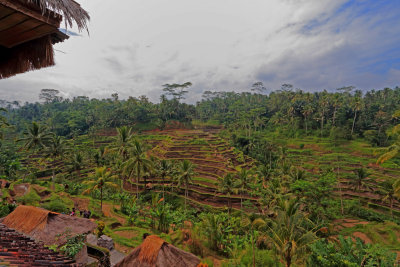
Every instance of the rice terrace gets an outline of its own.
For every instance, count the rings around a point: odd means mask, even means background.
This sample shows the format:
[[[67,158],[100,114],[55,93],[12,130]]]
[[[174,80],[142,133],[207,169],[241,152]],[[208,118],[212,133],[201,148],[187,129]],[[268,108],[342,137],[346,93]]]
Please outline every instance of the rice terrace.
[[[157,0],[105,2],[81,0],[0,0],[0,266],[177,267],[266,267],[392,267],[400,266],[400,65],[399,57],[400,5],[399,1],[346,0],[328,1],[234,0],[227,5],[221,1],[161,1]]]

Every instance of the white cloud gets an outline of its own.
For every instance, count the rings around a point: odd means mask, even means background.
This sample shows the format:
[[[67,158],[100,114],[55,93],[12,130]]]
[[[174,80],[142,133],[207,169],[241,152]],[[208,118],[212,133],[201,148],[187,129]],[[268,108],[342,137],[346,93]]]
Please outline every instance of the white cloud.
[[[116,91],[123,97],[147,94],[153,101],[158,99],[162,84],[191,81],[194,85],[189,101],[196,101],[203,90],[242,90],[248,88],[255,80],[263,79],[267,86],[275,89],[286,81],[300,87],[312,89],[333,88],[348,84],[363,86],[368,82],[373,82],[374,87],[395,85],[398,70],[394,69],[387,73],[379,74],[361,69],[376,60],[373,56],[392,48],[400,31],[400,26],[396,25],[382,31],[387,25],[381,23],[391,17],[388,12],[355,16],[357,10],[351,7],[339,13],[335,12],[346,0],[254,0],[250,1],[240,0],[221,1],[215,0],[192,1],[184,0],[150,0],[144,1],[132,0],[106,1],[80,0],[81,5],[89,11],[92,18],[90,25],[90,35],[74,36],[62,44],[57,45],[56,49],[66,53],[56,52],[57,66],[21,75],[0,81],[0,99],[33,100],[42,88],[56,88],[71,96],[84,94],[93,97],[107,97]]]

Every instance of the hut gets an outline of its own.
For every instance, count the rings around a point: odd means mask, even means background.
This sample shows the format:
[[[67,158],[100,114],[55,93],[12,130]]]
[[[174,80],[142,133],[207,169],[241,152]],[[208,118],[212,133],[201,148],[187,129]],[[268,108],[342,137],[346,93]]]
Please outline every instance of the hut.
[[[146,237],[141,245],[136,248],[126,257],[120,262],[115,265],[117,267],[166,267],[170,266],[179,267],[196,267],[201,261],[194,255],[177,248],[158,237],[159,236],[151,235]]]
[[[2,223],[8,227],[13,229],[47,245],[60,245],[66,243],[66,234],[72,236],[91,233],[97,226],[95,223],[88,219],[80,218],[57,213],[36,207],[20,205],[11,213],[2,220]]]
[[[24,235],[13,230],[2,224],[0,224],[0,266],[59,266],[76,266],[75,261],[65,256],[53,251],[39,243]]]
[[[79,30],[83,29],[87,30],[87,23],[90,18],[87,12],[76,2],[72,0],[0,0],[0,79],[6,78],[24,72],[54,65],[54,54],[53,45],[69,38],[66,34],[59,29],[61,23],[64,18],[65,23],[65,27],[70,26],[75,22]]]

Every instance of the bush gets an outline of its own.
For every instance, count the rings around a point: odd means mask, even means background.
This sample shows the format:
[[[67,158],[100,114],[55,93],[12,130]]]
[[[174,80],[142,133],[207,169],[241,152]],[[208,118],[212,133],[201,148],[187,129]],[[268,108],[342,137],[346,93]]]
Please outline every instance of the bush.
[[[72,258],[74,258],[76,254],[77,254],[81,251],[85,244],[85,236],[83,235],[77,235],[73,237],[67,235],[67,241],[60,249],[60,251],[64,253],[68,256]]]
[[[271,250],[265,250],[255,249],[255,266],[260,267],[266,267],[264,266],[273,267],[279,267],[283,266],[276,258]],[[225,266],[231,266],[242,267],[253,266],[253,255],[251,247],[247,247],[249,248],[246,248],[245,253],[240,259],[231,261],[226,265],[222,265]]]
[[[68,206],[59,198],[57,198],[41,205],[42,208],[55,212],[62,213],[66,213],[69,211]]]
[[[322,239],[311,245],[311,249],[312,253],[308,259],[307,266],[374,266],[380,266],[385,267],[394,266],[396,258],[396,254],[382,247],[378,244],[365,244],[358,237],[355,242],[349,237],[346,239],[339,235],[339,241],[337,244],[329,242],[324,239]]]
[[[13,211],[16,207],[17,206],[13,204],[9,204],[4,202],[0,205],[0,218],[7,216],[7,215]]]
[[[353,216],[369,221],[382,222],[387,221],[391,221],[395,222],[399,224],[400,222],[398,218],[376,212],[372,210],[364,208],[361,204],[357,203],[359,204],[353,204],[348,208],[347,213]]]
[[[28,193],[25,195],[17,199],[17,201],[23,204],[23,205],[38,206],[38,205],[40,201],[41,200],[39,195],[37,194],[35,190],[31,189],[30,189]]]

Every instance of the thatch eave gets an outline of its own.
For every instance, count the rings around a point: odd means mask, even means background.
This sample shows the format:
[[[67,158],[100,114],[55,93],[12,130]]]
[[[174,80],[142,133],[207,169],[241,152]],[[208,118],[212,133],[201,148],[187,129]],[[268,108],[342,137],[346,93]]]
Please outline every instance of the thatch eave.
[[[42,14],[46,14],[49,10],[53,11],[62,16],[65,21],[66,27],[67,29],[67,23],[71,27],[73,26],[73,22],[75,22],[79,30],[84,30],[88,31],[87,23],[90,19],[88,12],[83,9],[80,4],[72,0],[18,0],[21,2],[31,7],[34,6],[38,6],[42,12]]]

